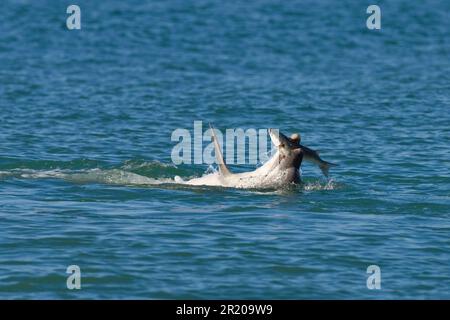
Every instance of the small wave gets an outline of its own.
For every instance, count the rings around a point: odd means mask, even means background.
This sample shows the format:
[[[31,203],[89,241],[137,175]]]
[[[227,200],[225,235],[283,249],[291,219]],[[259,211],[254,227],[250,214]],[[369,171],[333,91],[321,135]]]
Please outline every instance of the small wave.
[[[27,169],[24,169],[20,170],[13,170],[13,174],[15,172],[18,177],[31,179],[48,178],[64,178],[66,175],[65,171],[68,172],[65,170],[58,169],[50,170],[41,170]]]
[[[158,161],[154,161],[134,160],[128,160],[124,162],[124,164],[120,167],[125,170],[147,169],[153,169],[157,168],[162,169],[171,168],[175,168],[177,167],[173,164],[169,164]]]
[[[175,181],[169,178],[153,178],[122,170],[118,169],[105,170],[97,169],[93,169],[86,172],[77,173],[73,173],[65,176],[65,179],[73,182],[80,183],[103,183],[107,184],[128,185],[154,185],[168,183],[174,183]]]
[[[308,191],[332,190],[335,190],[341,188],[342,186],[334,180],[330,179],[326,181],[321,180],[315,181],[309,181],[305,182],[303,186],[303,190]]]
[[[60,178],[64,176],[63,170],[45,170],[25,169],[11,169],[13,170],[5,171],[0,171],[0,179],[15,178],[33,179],[55,177]]]
[[[134,173],[139,175],[148,177],[165,178],[172,178],[177,175],[184,176],[194,175],[194,174],[199,172],[195,172],[193,168],[189,168],[184,166],[178,167],[171,163],[165,163],[158,161],[132,160],[128,160],[123,163],[118,169],[125,171]]]
[[[2,163],[4,167],[0,172],[0,179],[3,180],[14,178],[23,179],[62,179],[77,183],[97,183],[131,185],[151,185],[172,183],[178,183],[184,179],[175,181],[174,177],[178,175],[184,177],[192,176],[198,174],[197,172],[183,168],[179,168],[172,164],[167,164],[157,161],[129,160],[117,166],[112,166],[108,164],[86,159],[66,161],[32,160],[20,160],[8,159]]]
[[[152,178],[118,169],[91,169],[83,171],[79,171],[61,170],[57,169],[53,170],[44,170],[22,169],[20,170],[12,170],[9,172],[1,172],[5,175],[19,178],[30,179],[45,179],[52,178],[61,179],[76,183],[99,183],[121,185],[151,185],[169,183],[174,183],[174,179],[162,178]]]
[[[8,171],[0,171],[0,179],[6,178],[12,175],[12,173]]]

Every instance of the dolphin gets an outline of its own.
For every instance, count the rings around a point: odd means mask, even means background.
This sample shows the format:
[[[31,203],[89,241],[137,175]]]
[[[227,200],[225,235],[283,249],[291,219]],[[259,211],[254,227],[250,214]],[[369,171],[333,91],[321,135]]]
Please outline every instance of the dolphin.
[[[187,185],[201,185],[218,186],[240,188],[279,188],[293,184],[300,184],[300,168],[304,155],[302,148],[292,140],[277,130],[275,129],[269,129],[269,134],[272,141],[276,148],[275,154],[262,166],[251,172],[237,173],[232,173],[228,168],[224,162],[220,146],[216,137],[214,130],[211,128],[216,160],[219,167],[219,171],[199,178],[195,178],[185,182]]]

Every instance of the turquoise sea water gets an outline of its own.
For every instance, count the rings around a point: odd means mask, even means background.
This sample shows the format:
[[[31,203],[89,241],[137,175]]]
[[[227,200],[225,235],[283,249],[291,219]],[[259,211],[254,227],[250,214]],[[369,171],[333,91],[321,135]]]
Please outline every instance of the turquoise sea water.
[[[86,298],[136,298],[140,299],[191,298],[353,299],[450,298],[450,1],[376,1],[382,12],[382,30],[367,30],[367,1],[89,1],[75,0],[81,9],[82,30],[68,31],[65,25],[67,1],[4,0],[0,12],[0,298]],[[218,128],[279,128],[285,133],[300,132],[305,145],[321,150],[324,159],[337,163],[328,182],[313,165],[303,165],[303,187],[281,191],[257,191],[173,185],[151,186],[148,179],[164,181],[178,175],[184,178],[200,176],[209,168],[205,165],[172,165],[170,154],[175,144],[169,139],[176,128],[192,129],[194,121],[212,122]],[[81,290],[66,289],[66,267],[76,264],[81,268]],[[381,268],[381,290],[368,290],[366,267],[375,264]],[[231,170],[251,170],[255,166],[231,166]]]

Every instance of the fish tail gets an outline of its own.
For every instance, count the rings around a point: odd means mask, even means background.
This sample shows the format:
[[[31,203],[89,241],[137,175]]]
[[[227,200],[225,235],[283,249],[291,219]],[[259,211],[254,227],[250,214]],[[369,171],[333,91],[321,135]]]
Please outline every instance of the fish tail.
[[[329,171],[330,167],[335,166],[337,166],[337,164],[332,163],[324,161],[319,165],[319,167],[324,175],[327,177],[329,176]]]

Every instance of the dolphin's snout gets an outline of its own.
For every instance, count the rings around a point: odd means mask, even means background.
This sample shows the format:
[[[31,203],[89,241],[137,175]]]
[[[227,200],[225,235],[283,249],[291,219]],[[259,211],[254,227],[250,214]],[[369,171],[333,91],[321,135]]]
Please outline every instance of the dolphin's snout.
[[[278,130],[273,128],[269,128],[268,130],[270,138],[271,138],[273,144],[277,147],[279,147],[281,144],[279,137],[279,132]]]

